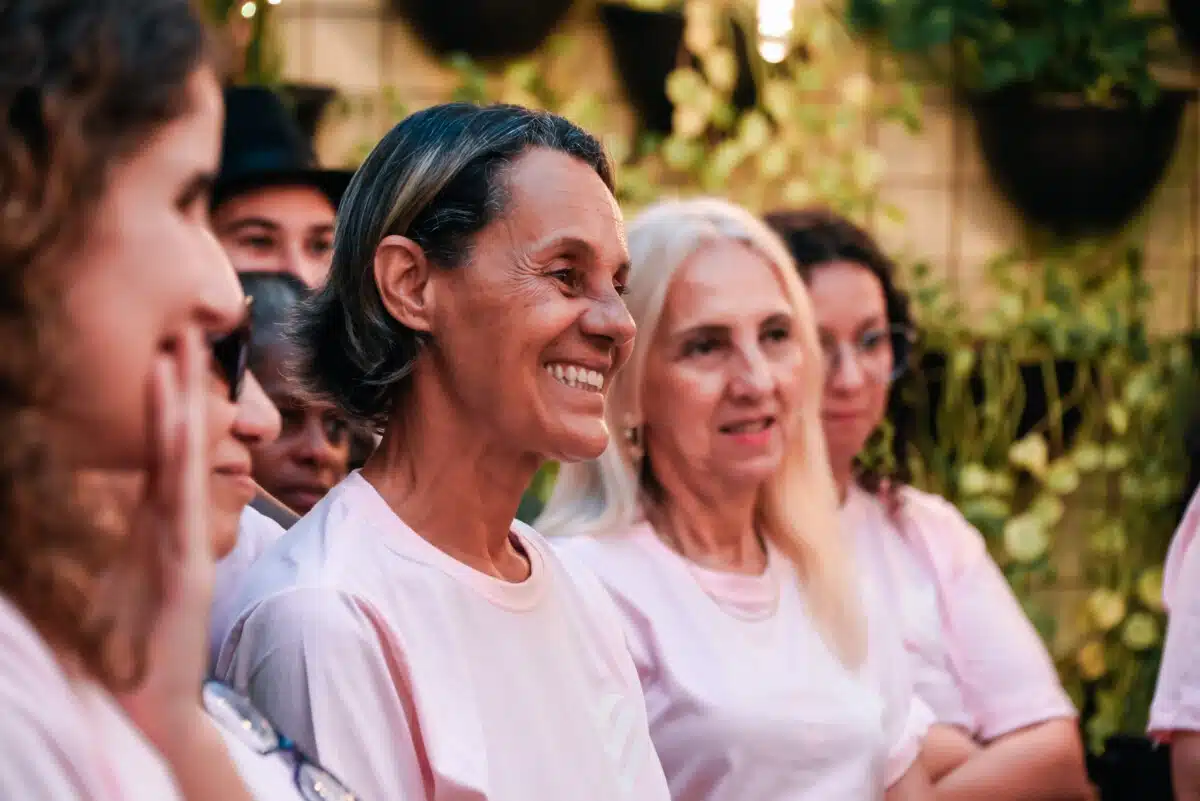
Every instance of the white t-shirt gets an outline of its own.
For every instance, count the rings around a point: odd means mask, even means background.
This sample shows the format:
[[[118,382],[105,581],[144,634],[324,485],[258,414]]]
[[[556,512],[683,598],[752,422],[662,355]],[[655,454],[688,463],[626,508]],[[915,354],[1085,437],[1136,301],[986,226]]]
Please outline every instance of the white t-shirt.
[[[15,606],[0,596],[0,798],[10,801],[174,801],[182,798],[165,763],[102,687],[90,682],[69,679],[40,636]]]
[[[793,567],[771,548],[766,573],[756,576],[713,572],[689,562],[662,543],[649,525],[641,524],[622,534],[602,538],[564,537],[554,543],[566,559],[577,559],[593,570],[610,590],[624,617],[627,636],[644,689],[652,735],[675,801],[868,801],[878,798],[913,765],[932,716],[926,707],[915,700],[886,611],[870,610],[868,663],[856,672],[846,668],[822,640],[809,617]]]
[[[856,563],[865,578],[875,584],[890,601],[905,649],[909,656],[910,673],[917,696],[931,709],[939,723],[958,726],[973,734],[977,727],[967,709],[953,672],[947,642],[943,631],[936,576],[920,562],[903,537],[896,532],[881,503],[858,488],[853,488],[842,510],[842,522],[847,532],[853,532],[856,549]]]
[[[238,617],[218,659],[218,674],[245,691],[281,729],[368,801],[467,799],[491,801],[668,801],[667,787],[651,743],[637,675],[624,642],[621,625],[603,587],[585,571],[566,568],[533,530],[514,522],[513,535],[530,559],[532,575],[522,583],[509,583],[475,571],[428,543],[401,521],[367,481],[355,472],[345,479],[259,559],[250,572]]]
[[[210,622],[210,665],[215,665],[220,648],[233,622],[234,617],[240,609],[237,604],[245,576],[255,561],[284,533],[284,529],[272,519],[247,506],[240,517],[235,547],[216,564]]]

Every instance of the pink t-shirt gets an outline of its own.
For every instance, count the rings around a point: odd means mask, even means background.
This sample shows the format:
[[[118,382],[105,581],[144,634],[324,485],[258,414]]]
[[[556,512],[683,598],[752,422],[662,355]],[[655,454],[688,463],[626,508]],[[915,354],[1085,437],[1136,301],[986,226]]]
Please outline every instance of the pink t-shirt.
[[[766,573],[756,576],[713,572],[689,562],[664,545],[648,524],[639,525],[625,533],[598,538],[565,536],[554,541],[564,558],[576,559],[593,570],[610,590],[625,623],[626,636],[641,678],[653,738],[675,801],[867,801],[880,798],[913,764],[932,715],[914,699],[903,671],[895,669],[899,647],[882,615],[871,615],[868,664],[855,672],[845,667],[819,636],[810,619],[795,573],[789,562],[771,548]]]
[[[668,801],[668,789],[651,743],[637,675],[624,642],[620,622],[602,586],[585,571],[565,566],[533,530],[514,522],[513,535],[531,560],[531,575],[524,583],[506,583],[467,567],[424,540],[401,521],[367,481],[355,472],[344,480],[258,560],[248,576],[241,613],[221,651],[217,673],[244,690],[279,727],[368,801]]]
[[[0,596],[0,799],[27,801],[171,801],[181,798],[167,766],[115,703],[111,696],[98,685],[68,678],[45,643],[17,608]]]
[[[283,535],[284,530],[278,523],[247,505],[240,518],[236,546],[225,557],[218,561],[215,567],[214,586],[210,622],[210,665],[215,665],[221,645],[233,623],[233,619],[240,610],[237,604],[245,577],[253,563],[277,540]]]
[[[910,488],[903,489],[899,524],[886,510],[881,500],[853,486],[841,513],[845,530],[854,532],[857,562],[867,578],[889,596],[888,603],[899,619],[916,691],[941,722],[960,726],[985,742],[1021,728],[1055,718],[1075,717],[1075,710],[1061,683],[1044,643],[1024,613],[1003,574],[988,553],[982,536],[947,500]]]
[[[1196,534],[1200,526],[1200,490],[1192,498],[1182,521],[1173,538],[1163,571],[1163,600],[1169,615],[1169,623],[1155,693],[1150,712],[1149,732],[1160,739],[1169,740],[1172,731],[1200,732],[1200,547],[1196,547]]]

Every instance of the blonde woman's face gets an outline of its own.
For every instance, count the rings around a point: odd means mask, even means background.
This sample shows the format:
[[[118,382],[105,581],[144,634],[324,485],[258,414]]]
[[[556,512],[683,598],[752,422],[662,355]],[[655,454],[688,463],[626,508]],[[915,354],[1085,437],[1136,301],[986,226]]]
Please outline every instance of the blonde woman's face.
[[[673,473],[684,482],[757,488],[780,468],[800,395],[803,352],[793,310],[773,267],[760,254],[743,244],[727,240],[704,247],[681,267],[670,286],[659,327],[646,357],[643,410],[647,451],[660,482]]]

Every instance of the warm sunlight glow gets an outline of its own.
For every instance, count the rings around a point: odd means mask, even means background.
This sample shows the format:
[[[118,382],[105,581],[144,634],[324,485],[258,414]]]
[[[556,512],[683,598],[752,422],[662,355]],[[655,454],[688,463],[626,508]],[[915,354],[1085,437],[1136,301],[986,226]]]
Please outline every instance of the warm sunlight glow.
[[[775,63],[783,61],[790,48],[790,38],[793,28],[793,20],[795,8],[795,0],[758,0],[757,9],[758,49],[761,56],[766,62]]]

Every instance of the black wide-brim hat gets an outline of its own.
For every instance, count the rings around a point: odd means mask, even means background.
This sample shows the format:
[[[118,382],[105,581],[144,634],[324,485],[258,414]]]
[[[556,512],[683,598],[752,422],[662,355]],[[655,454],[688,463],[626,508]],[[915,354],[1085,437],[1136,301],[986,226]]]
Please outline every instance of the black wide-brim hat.
[[[325,194],[336,209],[354,173],[350,170],[321,168],[317,162],[312,146],[281,97],[265,86],[238,86],[225,89],[226,112],[220,169],[213,188],[211,207],[215,208],[232,197],[256,189],[280,186],[310,186]]]

